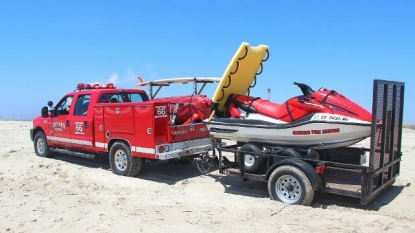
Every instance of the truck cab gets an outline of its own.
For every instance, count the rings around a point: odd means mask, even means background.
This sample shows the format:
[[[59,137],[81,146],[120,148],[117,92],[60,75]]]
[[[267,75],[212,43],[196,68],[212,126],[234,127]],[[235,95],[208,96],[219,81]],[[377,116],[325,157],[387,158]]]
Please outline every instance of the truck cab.
[[[211,143],[206,125],[202,122],[188,121],[176,124],[173,108],[184,103],[174,103],[167,97],[163,101],[150,99],[144,90],[136,89],[118,89],[112,83],[105,85],[80,83],[75,90],[63,96],[54,107],[52,100],[48,102],[48,106],[43,107],[40,115],[33,120],[33,126],[30,130],[30,137],[34,144],[35,153],[39,156],[52,158],[55,153],[61,153],[89,158],[93,158],[98,154],[108,154],[112,171],[119,175],[134,176],[138,175],[144,162],[150,160],[166,160],[197,156],[208,152],[211,148]]]

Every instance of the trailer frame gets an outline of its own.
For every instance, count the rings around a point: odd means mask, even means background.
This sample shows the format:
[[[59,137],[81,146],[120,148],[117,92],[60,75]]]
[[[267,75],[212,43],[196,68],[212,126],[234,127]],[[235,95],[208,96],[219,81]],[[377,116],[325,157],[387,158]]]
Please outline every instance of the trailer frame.
[[[360,204],[366,205],[375,199],[393,185],[400,174],[400,167],[402,155],[401,149],[405,83],[393,81],[375,79],[373,83],[372,122],[370,140],[370,147],[360,147],[352,146],[321,151],[318,159],[306,158],[295,158],[267,152],[254,153],[250,151],[242,151],[239,144],[223,146],[213,143],[218,154],[219,168],[219,173],[237,176],[245,180],[254,180],[268,182],[272,171],[282,165],[293,166],[300,169],[306,174],[312,185],[315,192],[336,194],[360,199]],[[267,161],[263,173],[253,174],[246,172],[244,167],[237,164],[244,164],[244,156],[237,156],[242,153],[248,153],[266,158]],[[233,153],[235,162],[231,162],[224,157],[223,152]],[[308,165],[312,167],[311,171]]]

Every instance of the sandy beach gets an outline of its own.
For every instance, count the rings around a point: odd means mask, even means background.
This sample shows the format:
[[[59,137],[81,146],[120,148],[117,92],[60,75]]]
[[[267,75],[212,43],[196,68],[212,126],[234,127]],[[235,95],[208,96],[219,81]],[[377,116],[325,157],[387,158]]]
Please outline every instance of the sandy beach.
[[[401,173],[394,185],[387,191],[367,206],[361,206],[357,199],[331,195],[316,198],[311,206],[293,206],[270,200],[266,183],[255,181],[242,181],[239,177],[220,175],[216,169],[203,175],[190,164],[171,164],[167,162],[150,162],[145,164],[141,174],[135,178],[116,176],[110,169],[107,158],[101,157],[91,160],[63,155],[58,155],[51,159],[37,157],[34,152],[33,143],[29,137],[29,130],[32,123],[28,121],[0,121],[0,188],[0,232],[200,232],[384,232],[415,232],[415,188],[413,183],[415,178],[415,130],[404,128]]]

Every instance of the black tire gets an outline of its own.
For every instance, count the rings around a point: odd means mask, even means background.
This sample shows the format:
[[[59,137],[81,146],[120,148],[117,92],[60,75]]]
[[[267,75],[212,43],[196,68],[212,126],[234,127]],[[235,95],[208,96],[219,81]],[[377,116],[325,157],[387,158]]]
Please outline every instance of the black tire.
[[[264,166],[263,166],[267,158],[256,155],[257,156],[255,156],[249,153],[240,152],[238,153],[237,154],[237,161],[239,164],[239,160],[240,156],[244,156],[244,167],[246,172],[249,173],[258,173],[264,170]],[[243,145],[239,150],[240,151],[245,151],[255,153],[259,153],[263,152],[256,146],[248,143],[248,144]]]
[[[268,191],[271,198],[273,200],[279,201],[287,204],[310,205],[314,198],[315,192],[310,181],[305,173],[300,169],[294,166],[288,165],[283,165],[278,167],[272,172],[268,181]]]
[[[40,131],[36,133],[34,137],[34,149],[37,156],[41,157],[52,158],[53,156],[53,152],[51,151],[50,150],[45,134],[41,131]]]
[[[281,155],[289,157],[298,158],[303,158],[299,152],[292,148],[285,148],[281,153]]]
[[[143,163],[142,158],[132,156],[130,147],[125,144],[126,143],[120,142],[115,142],[112,146],[110,150],[109,155],[110,165],[113,172],[118,175],[127,176],[133,177],[138,175],[141,171]]]

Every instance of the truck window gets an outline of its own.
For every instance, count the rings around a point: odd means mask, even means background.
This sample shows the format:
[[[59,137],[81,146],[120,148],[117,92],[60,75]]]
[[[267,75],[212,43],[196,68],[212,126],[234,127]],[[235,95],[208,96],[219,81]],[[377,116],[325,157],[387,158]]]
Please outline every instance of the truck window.
[[[56,115],[68,115],[71,107],[72,99],[73,101],[73,96],[66,96],[57,104],[55,110],[56,108]]]
[[[141,93],[105,93],[107,94],[102,94],[99,100],[100,103],[114,103],[133,102],[142,102],[147,100],[147,96]]]
[[[142,93],[131,93],[133,94],[128,94],[129,96],[130,101],[133,102],[142,102],[147,100],[146,96],[141,94]]]
[[[99,100],[99,103],[114,103],[123,102],[119,100],[123,100],[119,97],[119,94],[117,93],[105,93],[107,94],[102,94]]]
[[[82,116],[87,115],[91,96],[90,94],[86,94],[84,95],[79,95],[75,105],[74,115],[77,116]]]

